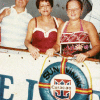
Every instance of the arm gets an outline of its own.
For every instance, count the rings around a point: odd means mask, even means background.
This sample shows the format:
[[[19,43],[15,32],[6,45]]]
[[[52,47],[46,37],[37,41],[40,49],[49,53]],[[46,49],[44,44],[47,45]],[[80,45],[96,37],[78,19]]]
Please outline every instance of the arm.
[[[55,53],[60,51],[60,41],[61,33],[64,23],[59,17],[58,20],[58,24],[59,26],[57,34],[58,32],[57,37],[57,39],[56,43],[53,47],[54,50],[55,48]]]
[[[10,15],[11,11],[11,9],[9,8],[7,8],[3,10],[1,14],[0,12],[0,22],[2,22],[2,19],[5,17]]]
[[[31,43],[33,31],[35,27],[35,19],[33,17],[32,21],[31,19],[28,25],[28,29],[25,41],[25,44],[33,58],[35,58],[35,59],[39,57],[39,49],[33,46]]]
[[[90,26],[88,30],[89,30],[89,37],[92,45],[92,49],[89,51],[87,52],[90,53],[90,57],[95,56],[100,50],[100,43],[99,36],[95,27],[91,22],[90,25]]]
[[[62,29],[64,25],[64,23],[63,23],[59,26],[58,31],[56,44],[52,47],[55,49],[55,52],[59,52],[60,50],[60,39],[62,31]]]
[[[81,54],[75,55],[77,56],[76,60],[79,62],[83,62],[86,58],[94,56],[100,51],[100,43],[98,34],[96,29],[92,23],[91,22],[87,22],[87,24],[86,25],[89,36],[91,44],[92,44],[92,49],[87,52]]]
[[[89,51],[88,52],[90,55],[90,57],[95,56],[100,50],[100,43],[99,36],[95,27],[92,23],[89,23],[88,28],[88,30],[90,41],[92,45],[92,49]]]

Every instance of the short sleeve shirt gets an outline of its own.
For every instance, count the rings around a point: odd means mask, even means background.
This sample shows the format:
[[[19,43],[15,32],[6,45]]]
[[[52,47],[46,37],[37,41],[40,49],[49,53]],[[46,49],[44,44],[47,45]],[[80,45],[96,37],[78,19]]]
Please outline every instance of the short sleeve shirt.
[[[31,19],[32,19],[32,17],[28,12],[27,14],[27,9],[25,9],[25,11],[21,13],[18,14],[14,8],[13,8],[14,6],[15,5],[11,6],[11,12],[9,16],[4,17],[1,23],[1,46],[16,48],[22,49],[26,49],[25,45],[24,44],[25,39],[27,31],[28,24]],[[2,11],[6,8],[4,8],[0,11]]]

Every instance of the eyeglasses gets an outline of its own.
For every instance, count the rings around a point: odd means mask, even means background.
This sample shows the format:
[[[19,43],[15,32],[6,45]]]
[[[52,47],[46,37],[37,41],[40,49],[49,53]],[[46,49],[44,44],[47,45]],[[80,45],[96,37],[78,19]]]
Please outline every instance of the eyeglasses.
[[[78,8],[74,8],[76,9],[67,9],[68,12],[72,12],[72,11],[76,12],[82,9]]]

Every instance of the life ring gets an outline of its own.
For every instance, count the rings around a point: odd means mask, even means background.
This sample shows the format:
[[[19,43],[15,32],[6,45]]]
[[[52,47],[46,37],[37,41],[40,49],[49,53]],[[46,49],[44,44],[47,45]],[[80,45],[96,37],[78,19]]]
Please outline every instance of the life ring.
[[[75,84],[76,88],[75,94],[73,98],[70,99],[73,100],[89,100],[89,94],[92,94],[92,90],[90,89],[89,88],[87,80],[84,74],[81,70],[80,68],[73,64],[65,61],[67,60],[65,59],[63,59],[62,62],[57,62],[50,65],[44,70],[40,78],[39,85],[40,97],[41,95],[42,100],[56,100],[56,98],[51,94],[50,87],[51,87],[50,84],[52,78],[56,75],[61,74],[65,74],[70,76],[73,80]],[[63,99],[66,100],[68,99]],[[61,100],[63,100],[62,98]]]

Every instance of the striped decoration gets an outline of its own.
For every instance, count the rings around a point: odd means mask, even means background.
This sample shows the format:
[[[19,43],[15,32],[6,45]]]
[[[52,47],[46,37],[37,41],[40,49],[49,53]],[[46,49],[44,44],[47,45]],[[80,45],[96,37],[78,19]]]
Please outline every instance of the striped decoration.
[[[65,68],[67,60],[67,59],[63,57],[62,59],[60,71],[61,74],[65,74]]]
[[[81,94],[92,94],[92,89],[88,89],[76,88],[76,93]],[[51,86],[50,83],[43,83],[39,82],[39,88],[46,88],[50,89]]]
[[[49,88],[49,90],[51,86],[50,83],[43,83],[39,82],[39,88]]]
[[[92,94],[92,89],[90,89],[92,88],[88,89],[76,88],[76,93],[81,94]]]

